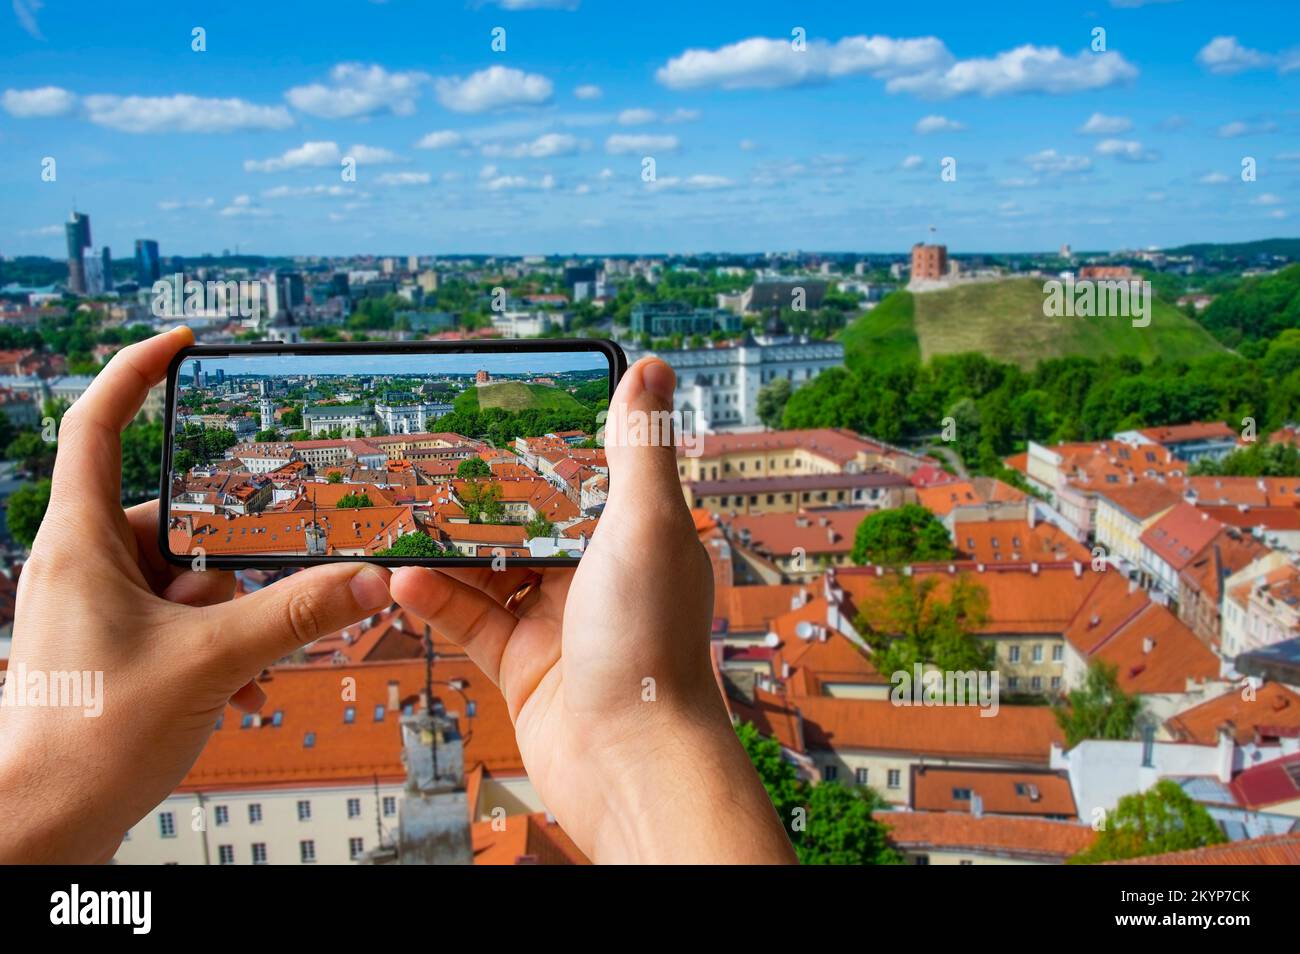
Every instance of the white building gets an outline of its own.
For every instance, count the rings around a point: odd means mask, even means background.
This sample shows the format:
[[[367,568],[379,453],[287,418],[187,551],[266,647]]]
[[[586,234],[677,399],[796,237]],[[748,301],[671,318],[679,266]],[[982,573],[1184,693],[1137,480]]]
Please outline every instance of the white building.
[[[454,409],[453,405],[444,403],[422,403],[401,405],[377,403],[373,411],[389,434],[410,434],[427,432],[429,424],[438,418],[451,413]]]
[[[677,388],[674,398],[676,410],[691,414],[693,427],[699,432],[762,427],[757,412],[757,397],[761,388],[777,378],[786,378],[795,390],[826,370],[843,364],[844,352],[842,343],[802,340],[765,344],[747,336],[738,346],[655,352],[627,349],[629,364],[648,354],[655,354],[673,367],[677,377]]]

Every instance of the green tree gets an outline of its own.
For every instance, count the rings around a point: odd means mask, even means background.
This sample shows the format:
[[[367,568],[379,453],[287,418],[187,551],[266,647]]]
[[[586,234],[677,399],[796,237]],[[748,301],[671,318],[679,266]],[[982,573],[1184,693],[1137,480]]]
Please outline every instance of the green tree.
[[[476,456],[462,461],[458,464],[456,474],[460,480],[474,480],[491,476],[491,468],[483,458]]]
[[[45,441],[39,431],[23,431],[6,446],[5,457],[14,462],[20,470],[34,477],[48,476],[52,473],[56,452],[55,442]]]
[[[471,523],[500,523],[504,512],[500,499],[502,492],[500,485],[481,481],[469,481],[465,486],[461,494],[462,504],[466,515]]]
[[[339,484],[343,482],[343,474],[339,471],[336,470],[329,473],[326,478],[327,483],[334,484]]]
[[[793,765],[783,757],[780,743],[774,739],[763,736],[752,723],[748,722],[736,726],[736,731],[742,745],[748,754],[771,801],[788,834],[793,838],[798,809],[804,806],[804,786]]]
[[[368,494],[362,493],[361,494],[349,493],[340,497],[335,506],[340,509],[359,508],[368,508],[373,506]]]
[[[49,503],[51,484],[51,480],[47,478],[20,487],[8,498],[6,516],[8,530],[13,539],[24,546],[31,547]]]
[[[419,532],[402,534],[391,547],[378,551],[375,555],[380,556],[426,558],[434,558],[458,555],[454,548],[446,547],[427,534]]]
[[[147,422],[139,421],[128,425],[122,432],[122,502],[129,505],[157,497],[159,486],[159,463],[165,438],[162,421]]]
[[[886,802],[873,790],[866,787],[849,787],[834,781],[823,781],[808,788],[806,812],[806,831],[793,840],[801,863],[821,865],[863,865],[902,864],[903,856],[890,844],[888,828],[874,817],[874,813],[886,808]]]
[[[527,538],[542,537],[551,537],[555,530],[554,523],[539,515],[528,521],[525,525],[526,534]]]
[[[1148,790],[1123,796],[1115,809],[1105,820],[1105,826],[1090,848],[1070,859],[1070,863],[1085,864],[1126,859],[1193,849],[1226,842],[1227,838],[1204,806],[1196,802],[1174,781],[1164,778]]]
[[[1123,740],[1131,739],[1143,704],[1138,696],[1126,694],[1119,686],[1117,666],[1095,659],[1089,664],[1083,685],[1069,692],[1064,704],[1055,707],[1056,719],[1066,738],[1068,748],[1088,739]]]
[[[792,390],[790,382],[787,378],[778,377],[760,388],[757,397],[757,414],[766,427],[775,429],[780,427],[786,406],[791,396]]]
[[[966,672],[992,669],[994,662],[994,650],[976,635],[988,620],[988,592],[966,575],[959,576],[948,586],[946,599],[940,595],[940,587],[946,578],[927,576],[922,578],[896,573],[885,578],[879,591],[864,603],[855,620],[855,626],[872,647],[871,662],[880,673],[911,672],[916,664],[931,665],[943,671]]]
[[[279,431],[274,428],[268,428],[257,432],[253,440],[258,443],[274,442],[279,439]]]
[[[931,511],[919,505],[909,504],[902,507],[877,511],[864,519],[858,526],[851,557],[858,566],[872,564],[890,566],[921,561],[936,561],[953,559],[955,552],[947,530]]]

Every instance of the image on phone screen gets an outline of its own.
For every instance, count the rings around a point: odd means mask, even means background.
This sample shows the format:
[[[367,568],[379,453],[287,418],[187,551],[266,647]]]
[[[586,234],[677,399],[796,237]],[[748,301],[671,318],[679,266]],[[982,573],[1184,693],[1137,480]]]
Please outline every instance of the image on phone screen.
[[[617,372],[613,351],[599,346],[546,350],[533,346],[519,350],[415,351],[367,350],[242,353],[196,349],[176,364],[171,386],[165,548],[175,560],[199,556],[218,565],[275,566],[334,560],[413,561],[571,561],[581,557],[598,523],[609,492],[609,473],[600,430]]]

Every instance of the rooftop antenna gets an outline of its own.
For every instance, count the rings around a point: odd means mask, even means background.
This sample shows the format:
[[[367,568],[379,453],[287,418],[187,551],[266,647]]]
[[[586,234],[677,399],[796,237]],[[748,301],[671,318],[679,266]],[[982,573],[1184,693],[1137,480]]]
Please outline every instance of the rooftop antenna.
[[[432,676],[434,660],[434,653],[430,625],[426,620],[423,631],[423,640],[425,655],[425,677],[426,711],[430,724],[430,744],[432,763],[432,780],[436,781],[438,774],[437,751],[437,732],[434,723],[434,699],[432,687],[433,683]]]

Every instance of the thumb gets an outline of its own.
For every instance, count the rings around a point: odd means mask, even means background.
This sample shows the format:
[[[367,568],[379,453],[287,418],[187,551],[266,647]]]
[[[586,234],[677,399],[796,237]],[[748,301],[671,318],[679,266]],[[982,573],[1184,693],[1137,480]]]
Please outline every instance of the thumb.
[[[226,663],[241,682],[307,643],[352,624],[390,604],[389,571],[369,564],[346,563],[313,567],[282,579],[255,593],[213,608]]]
[[[678,473],[676,443],[679,439],[673,419],[673,401],[676,379],[672,368],[659,358],[647,357],[638,361],[625,373],[612,399],[605,430],[605,450],[610,469],[610,497],[601,522],[619,522],[623,519],[635,520],[638,514],[652,514],[658,522],[676,514],[689,523],[689,516]]]

